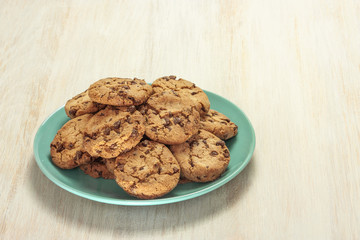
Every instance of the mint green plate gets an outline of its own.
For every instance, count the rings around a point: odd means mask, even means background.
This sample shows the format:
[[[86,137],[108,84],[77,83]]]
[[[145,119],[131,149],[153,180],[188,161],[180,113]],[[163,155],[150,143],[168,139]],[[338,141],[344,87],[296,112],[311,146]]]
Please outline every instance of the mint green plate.
[[[160,198],[151,200],[141,200],[130,196],[119,187],[114,180],[95,179],[83,173],[80,169],[64,170],[57,167],[52,163],[50,155],[50,144],[57,132],[69,119],[65,113],[63,106],[52,114],[43,122],[38,130],[34,140],[34,153],[38,166],[45,175],[58,186],[72,193],[82,197],[96,201],[110,204],[135,206],[158,205],[172,203],[191,199],[203,195],[216,189],[228,182],[241,172],[249,162],[252,156],[255,146],[255,136],[253,128],[250,122],[242,111],[234,104],[222,97],[210,92],[205,91],[208,96],[211,103],[211,108],[220,112],[228,116],[239,127],[237,136],[225,142],[230,151],[231,159],[227,169],[220,178],[212,182],[206,183],[190,183],[178,185],[175,189],[166,195]]]

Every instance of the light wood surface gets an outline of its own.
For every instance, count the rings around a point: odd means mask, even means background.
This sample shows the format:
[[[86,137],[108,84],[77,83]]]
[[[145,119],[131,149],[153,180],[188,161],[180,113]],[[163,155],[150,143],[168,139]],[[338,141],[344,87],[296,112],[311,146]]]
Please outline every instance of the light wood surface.
[[[198,1],[1,1],[0,10],[0,239],[360,239],[360,2],[355,0],[318,0],[288,1],[282,0]],[[45,118],[72,97],[100,78],[111,76],[139,77],[151,82],[158,76],[173,74],[195,82],[199,86],[227,98],[241,108],[253,123],[257,139],[255,153],[250,164],[233,180],[219,189],[201,197],[183,202],[168,205],[147,207],[128,207],[103,204],[81,198],[59,188],[44,176],[36,164],[33,154],[33,140],[38,127]]]

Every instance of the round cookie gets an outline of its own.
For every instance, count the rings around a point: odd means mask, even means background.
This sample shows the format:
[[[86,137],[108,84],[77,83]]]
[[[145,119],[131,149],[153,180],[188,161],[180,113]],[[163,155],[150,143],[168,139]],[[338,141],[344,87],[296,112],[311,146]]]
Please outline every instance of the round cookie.
[[[202,90],[201,88],[197,87],[194,83],[180,78],[177,81],[176,76],[166,76],[156,80],[152,83],[152,87],[155,93],[161,92],[167,90],[172,90],[177,92],[185,98],[188,98],[192,101],[192,105],[199,111],[200,115],[204,115],[209,111],[210,107],[210,102],[206,94]]]
[[[223,141],[211,133],[200,129],[198,134],[194,136],[186,142],[182,144],[169,146],[175,157],[178,161],[180,165],[182,174],[188,179],[195,182],[208,182],[217,179],[226,169],[230,160],[230,154],[228,149]]]
[[[115,165],[115,158],[110,158],[112,159],[103,159],[105,160],[105,164],[109,172],[113,173],[112,174],[114,173]]]
[[[84,150],[83,145],[84,130],[87,123],[93,115],[91,114],[86,114],[79,117],[70,120],[61,127],[58,131],[56,135],[50,145],[50,152],[53,163],[59,167],[65,169],[71,169],[83,164],[85,164],[91,161],[91,156]]]
[[[74,118],[85,114],[98,112],[100,110],[105,108],[107,106],[92,101],[88,95],[87,89],[86,91],[82,92],[66,102],[65,107],[65,111],[67,115],[71,118]]]
[[[137,145],[133,150],[121,155],[116,158],[116,166],[114,172],[117,184],[129,194],[138,198],[145,199],[151,199],[163,196],[175,188],[178,183],[180,175],[180,166],[168,148],[164,145],[153,141],[145,140]]]
[[[200,116],[193,106],[191,108],[191,100],[182,97],[174,91],[163,91],[163,92],[152,95],[148,100],[146,105],[140,110],[144,115],[146,119],[146,134],[150,139],[166,144],[179,144],[184,142],[197,132],[199,128]]]
[[[116,157],[120,154],[128,151],[139,143],[143,136],[145,131],[144,118],[140,112],[136,110],[134,106],[118,108],[109,106],[94,115],[87,124],[85,129],[84,148],[92,157],[112,158]]]
[[[143,80],[135,78],[134,79],[126,78],[106,78],[97,81],[90,86],[88,90],[89,97],[95,102],[103,104],[111,105],[116,106],[126,106],[139,105],[145,102],[148,98],[153,92],[152,87]]]
[[[106,166],[106,160],[102,158],[98,158],[93,161],[87,164],[81,165],[79,168],[86,174],[94,178],[99,178],[101,177],[105,179],[115,179],[114,175],[110,172]]]
[[[230,139],[236,135],[238,131],[238,126],[234,123],[227,117],[223,114],[211,109],[210,109],[208,113],[200,118],[200,128],[210,132],[212,133],[221,139],[224,140]]]

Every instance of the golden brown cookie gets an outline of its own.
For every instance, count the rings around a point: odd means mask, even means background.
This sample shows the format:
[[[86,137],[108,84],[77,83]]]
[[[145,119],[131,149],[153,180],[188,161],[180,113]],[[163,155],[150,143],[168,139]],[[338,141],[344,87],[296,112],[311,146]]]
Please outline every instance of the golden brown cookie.
[[[120,154],[128,151],[139,143],[143,136],[145,131],[144,118],[140,112],[136,110],[134,106],[118,108],[109,106],[94,115],[87,124],[85,130],[84,148],[92,157],[112,158],[116,157]]]
[[[50,150],[52,162],[59,167],[65,169],[71,169],[83,164],[85,164],[91,161],[91,156],[84,150],[83,145],[84,130],[87,123],[93,115],[91,114],[86,114],[70,120],[61,127],[58,131],[56,135],[50,145]]]
[[[65,107],[65,111],[67,115],[71,118],[73,118],[86,114],[91,113],[95,113],[102,109],[103,109],[107,106],[106,105],[100,104],[92,101],[88,95],[87,89],[86,91],[82,92],[66,102]]]
[[[106,179],[115,179],[114,175],[110,172],[106,166],[106,160],[102,158],[97,158],[91,162],[87,164],[81,165],[79,168],[86,174],[94,178],[101,178],[99,177]]]
[[[151,199],[163,196],[174,188],[175,188],[179,180],[180,172],[180,168],[178,163],[168,148],[163,144],[152,141],[145,140],[137,145],[134,149],[124,154],[122,154],[116,158],[116,166],[114,172],[118,185],[131,195],[143,199]]]
[[[199,111],[200,115],[204,115],[209,111],[210,107],[210,102],[206,94],[202,90],[201,88],[197,87],[194,83],[180,78],[176,80],[176,76],[166,76],[156,80],[152,83],[152,87],[155,93],[161,92],[167,90],[171,90],[175,91],[184,97],[189,99],[192,101],[192,105]]]
[[[115,158],[110,158],[112,159],[103,159],[105,160],[105,164],[109,172],[113,173],[112,174],[114,173],[115,165]]]
[[[153,92],[152,87],[143,80],[135,78],[134,79],[126,78],[106,78],[98,81],[94,83],[89,87],[88,92],[89,96],[93,101],[98,103],[116,106],[126,106],[139,105],[145,102],[148,98]]]
[[[175,92],[173,91],[162,91],[164,92],[157,93],[153,95],[148,99],[147,103],[140,112],[144,114],[146,121],[146,134],[150,139],[166,144],[179,144],[184,142],[199,130],[200,117],[199,113],[191,105],[191,100],[184,98]]]
[[[208,113],[200,118],[200,128],[210,132],[212,133],[221,139],[224,140],[230,139],[236,135],[238,131],[238,128],[236,124],[231,121],[228,117],[223,114],[211,109],[210,109]]]
[[[200,129],[198,134],[194,136],[186,142],[182,144],[170,146],[171,151],[179,162],[183,175],[188,179],[195,182],[206,182],[216,180],[226,169],[230,160],[230,154],[228,149],[223,141],[211,133]]]

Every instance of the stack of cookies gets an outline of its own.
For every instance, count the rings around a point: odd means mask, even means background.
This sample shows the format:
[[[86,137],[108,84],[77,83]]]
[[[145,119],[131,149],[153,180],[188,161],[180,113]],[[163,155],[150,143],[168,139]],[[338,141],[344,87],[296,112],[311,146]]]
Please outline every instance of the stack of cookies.
[[[184,79],[177,79],[173,75],[155,80],[152,85],[148,85],[144,80],[124,78],[105,78],[94,83],[87,90],[68,100],[65,106],[66,114],[71,118],[57,133],[51,144],[51,157],[54,164],[63,169],[72,169],[78,167],[85,173],[95,178],[115,179],[118,185],[130,195],[143,199],[151,199],[163,196],[176,187],[178,183],[195,182],[206,182],[216,180],[226,169],[230,160],[230,153],[224,141],[237,134],[237,127],[228,117],[210,108],[210,103],[206,94],[194,84]]]

